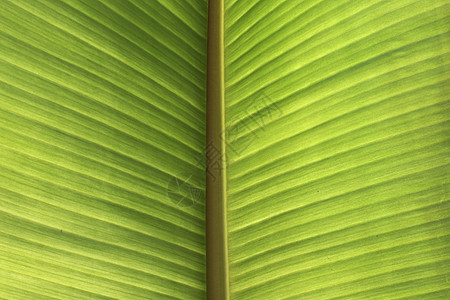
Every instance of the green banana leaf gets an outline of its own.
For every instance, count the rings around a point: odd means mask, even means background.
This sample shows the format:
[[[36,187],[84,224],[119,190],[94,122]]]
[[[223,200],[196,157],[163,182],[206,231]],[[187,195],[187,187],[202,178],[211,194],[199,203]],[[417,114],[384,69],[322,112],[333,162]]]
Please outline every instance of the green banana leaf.
[[[230,289],[233,299],[390,299],[408,297],[420,299],[449,299],[450,295],[449,150],[450,5],[449,1],[339,1],[226,1],[225,63],[226,85],[226,126],[231,136],[228,149],[228,230]]]
[[[211,19],[207,0],[0,0],[0,299],[206,299],[244,299],[450,299],[450,203],[449,199],[450,77],[450,0],[209,0],[220,7],[221,19]],[[206,233],[214,220],[205,207],[215,199],[207,198],[208,172],[220,158],[226,163],[223,177],[208,181],[223,186],[224,225],[217,234],[224,237],[224,259],[207,260],[211,242]],[[224,110],[212,116],[207,108],[207,82],[214,81],[206,63],[214,55],[221,66]],[[207,133],[209,121],[223,119],[221,131],[222,149],[211,149]],[[216,20],[223,35],[223,52],[208,51],[207,40],[221,39],[207,25]],[[211,269],[224,273],[223,283],[211,281]],[[225,290],[210,296],[215,285],[222,285]]]

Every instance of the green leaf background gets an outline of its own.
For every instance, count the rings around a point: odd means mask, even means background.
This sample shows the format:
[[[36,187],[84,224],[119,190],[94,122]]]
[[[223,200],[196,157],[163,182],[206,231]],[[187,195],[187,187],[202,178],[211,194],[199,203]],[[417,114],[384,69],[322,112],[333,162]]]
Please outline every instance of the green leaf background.
[[[167,195],[169,184],[175,178],[184,181],[183,174],[191,174],[190,183],[199,189],[204,189],[204,164],[199,159],[205,143],[205,125],[206,1],[176,1],[18,1],[1,1],[0,74],[0,132],[1,136],[0,159],[0,252],[0,298],[33,299],[46,298],[69,299],[111,298],[126,299],[200,299],[205,295],[205,256],[204,199],[196,197],[194,206],[181,207]]]
[[[229,258],[231,295],[236,299],[389,299],[414,296],[418,299],[446,299],[450,297],[449,201],[449,83],[450,7],[448,1],[226,1],[226,26],[225,41],[227,128],[229,132],[228,205]]]
[[[231,299],[446,299],[450,297],[450,251],[449,152],[450,2],[446,0],[225,0],[225,75],[229,284]],[[0,5],[0,299],[205,299],[205,173],[207,0],[1,0]]]

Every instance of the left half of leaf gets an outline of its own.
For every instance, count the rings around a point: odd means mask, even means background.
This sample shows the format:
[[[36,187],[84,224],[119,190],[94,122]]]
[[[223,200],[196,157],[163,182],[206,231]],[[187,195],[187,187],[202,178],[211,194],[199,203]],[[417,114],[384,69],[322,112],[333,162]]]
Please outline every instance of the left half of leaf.
[[[89,299],[93,298],[146,299],[200,299],[205,297],[204,163],[202,154],[205,144],[205,82],[207,1],[83,0],[3,0],[0,7],[0,298],[15,299]]]

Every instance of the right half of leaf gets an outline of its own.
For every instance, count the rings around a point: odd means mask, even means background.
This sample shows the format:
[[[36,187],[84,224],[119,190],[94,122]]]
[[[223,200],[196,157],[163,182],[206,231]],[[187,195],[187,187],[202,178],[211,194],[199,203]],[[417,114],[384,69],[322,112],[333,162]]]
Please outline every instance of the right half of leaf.
[[[230,284],[232,299],[388,299],[408,297],[419,299],[442,299],[450,297],[450,268],[449,135],[449,51],[450,5],[449,0],[350,1],[346,0],[262,1],[228,0],[225,5],[225,49],[228,217]]]

